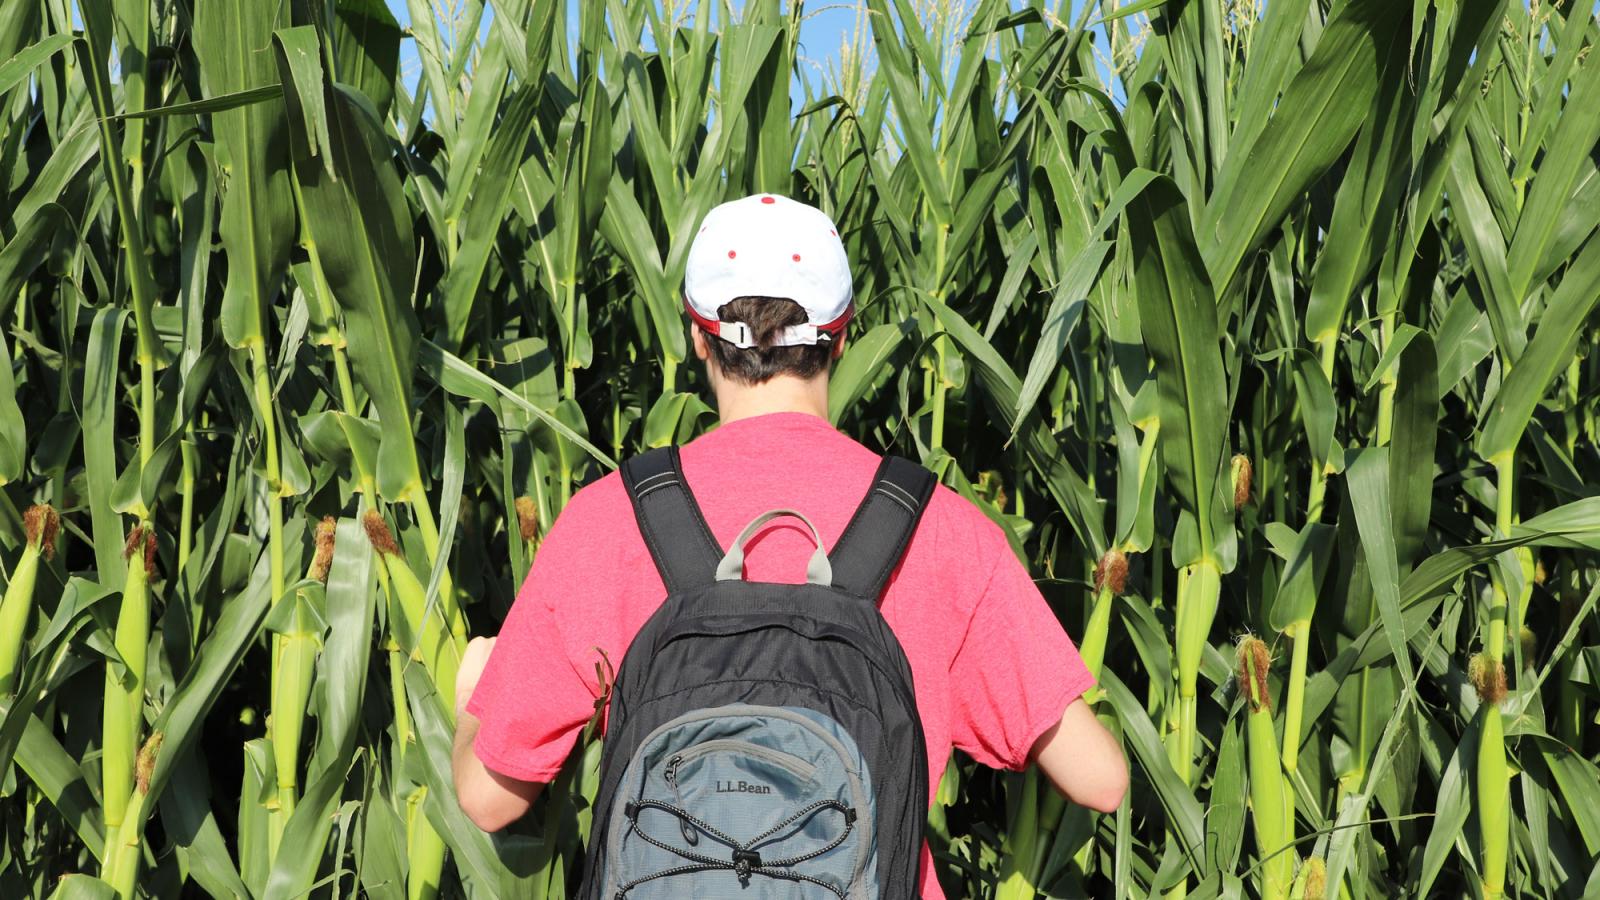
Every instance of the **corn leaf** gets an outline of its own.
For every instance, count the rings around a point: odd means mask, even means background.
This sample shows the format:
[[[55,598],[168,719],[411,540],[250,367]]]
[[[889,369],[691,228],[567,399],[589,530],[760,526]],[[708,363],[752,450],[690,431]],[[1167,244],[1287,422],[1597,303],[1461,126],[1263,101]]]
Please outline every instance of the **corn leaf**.
[[[229,173],[219,229],[230,263],[221,319],[224,337],[233,347],[245,347],[265,341],[263,318],[266,306],[273,301],[288,258],[294,218],[288,183],[288,162],[280,150],[284,125],[281,105],[265,102],[212,112],[219,164]],[[205,0],[196,4],[194,38],[207,98],[216,98],[273,85],[280,79],[269,53],[263,52],[280,20],[279,7],[242,0]]]
[[[1438,438],[1439,394],[1437,382],[1437,364],[1433,340],[1420,331],[1400,354],[1394,405],[1390,460],[1391,505],[1396,558],[1402,572],[1408,571],[1422,550],[1432,512],[1435,461]]]
[[[1383,630],[1404,682],[1414,684],[1415,677],[1401,612],[1401,587],[1394,535],[1390,482],[1390,451],[1386,448],[1367,448],[1354,453],[1347,466],[1346,478],[1361,540]]]
[[[1383,0],[1352,0],[1335,8],[1309,59],[1285,89],[1277,110],[1295,110],[1295,116],[1273,116],[1248,148],[1233,148],[1218,177],[1217,188],[1207,206],[1196,236],[1203,246],[1208,268],[1219,295],[1229,294],[1245,256],[1262,243],[1295,198],[1340,157],[1364,119],[1383,80],[1383,64],[1393,43],[1401,41],[1405,15],[1403,5]]]
[[[1548,392],[1553,381],[1565,369],[1576,348],[1582,325],[1600,301],[1600,240],[1592,238],[1574,262],[1551,297],[1534,337],[1520,362],[1513,366],[1495,399],[1474,449],[1482,458],[1492,461],[1514,451],[1540,398]]]
[[[323,82],[320,101],[303,101],[298,90],[287,91],[294,172],[307,209],[306,227],[318,245],[326,278],[345,314],[352,372],[372,398],[383,434],[375,470],[381,495],[396,502],[414,497],[422,488],[411,423],[411,379],[414,372],[419,326],[409,298],[415,257],[410,220],[402,211],[400,186],[388,161],[388,146],[360,95]],[[310,158],[306,109],[325,108],[329,130],[328,167]],[[288,60],[291,48],[314,45],[315,35],[304,26],[279,32],[275,42],[285,85],[293,82]]]
[[[1206,271],[1188,231],[1182,197],[1170,180],[1154,178],[1128,210],[1141,326],[1146,347],[1154,363],[1159,389],[1162,457],[1182,510],[1172,548],[1174,566],[1185,566],[1206,558],[1225,572],[1231,570],[1234,560],[1231,501],[1224,497],[1220,475],[1226,458],[1225,431],[1227,418],[1225,383],[1216,317],[1216,303]]]
[[[1507,251],[1509,286],[1517,303],[1532,286],[1533,269],[1543,258],[1557,226],[1569,216],[1563,215],[1583,167],[1593,165],[1589,158],[1600,140],[1600,61],[1590,52],[1589,57],[1573,75],[1565,98],[1564,111],[1552,133],[1518,221],[1518,226]],[[1586,30],[1591,17],[1576,13],[1567,30]],[[1561,92],[1552,87],[1544,105],[1554,103]]]

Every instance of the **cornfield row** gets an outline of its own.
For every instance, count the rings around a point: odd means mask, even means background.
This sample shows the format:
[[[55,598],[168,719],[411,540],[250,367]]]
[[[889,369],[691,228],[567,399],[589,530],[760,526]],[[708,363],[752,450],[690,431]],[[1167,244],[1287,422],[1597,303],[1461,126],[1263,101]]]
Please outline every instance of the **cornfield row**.
[[[963,897],[1579,897],[1600,894],[1599,529],[1600,39],[1593,8],[1544,0],[1272,0],[945,4],[864,0],[857,39],[807,80],[801,5],[514,0],[411,1],[409,30],[379,0],[0,0],[0,563],[0,896],[565,897],[589,827],[598,746],[589,741],[523,824],[490,838],[457,809],[448,775],[454,674],[467,635],[495,632],[545,532],[574,490],[638,449],[692,437],[714,423],[677,301],[689,238],[715,203],[760,190],[806,198],[835,217],[855,265],[859,320],[833,378],[832,418],[867,444],[918,457],[1003,525],[1101,679],[1091,699],[1128,748],[1134,788],[1114,816],[1067,807],[1032,774],[994,774],[958,757],[946,772],[928,828],[947,893]],[[398,66],[407,40],[421,65],[413,88]]]

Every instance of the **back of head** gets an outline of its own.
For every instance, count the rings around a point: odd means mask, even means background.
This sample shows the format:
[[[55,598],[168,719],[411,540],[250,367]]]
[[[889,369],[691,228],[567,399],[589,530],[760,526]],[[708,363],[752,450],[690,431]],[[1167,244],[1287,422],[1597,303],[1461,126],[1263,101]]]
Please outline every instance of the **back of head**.
[[[690,248],[685,275],[685,309],[706,336],[711,356],[723,374],[739,384],[758,385],[782,374],[808,380],[825,371],[854,309],[848,259],[833,221],[819,209],[778,195],[759,194],[722,204],[708,212]]]
[[[755,347],[741,348],[726,340],[713,339],[708,341],[708,347],[722,374],[741,383],[755,385],[782,374],[809,380],[826,370],[832,357],[832,343],[781,345],[776,343],[788,327],[807,324],[807,312],[797,302],[786,298],[738,297],[718,309],[719,322],[744,323],[750,330]]]

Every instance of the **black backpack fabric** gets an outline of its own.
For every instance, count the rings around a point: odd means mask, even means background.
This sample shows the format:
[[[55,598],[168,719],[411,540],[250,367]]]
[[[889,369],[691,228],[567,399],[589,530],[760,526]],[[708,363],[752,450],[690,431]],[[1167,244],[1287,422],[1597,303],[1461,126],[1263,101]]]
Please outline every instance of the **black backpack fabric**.
[[[803,511],[775,510],[756,518],[726,553],[719,547],[686,486],[675,446],[631,458],[621,470],[643,535],[669,595],[636,636],[619,666],[611,695],[584,885],[578,896],[592,900],[683,898],[897,900],[916,896],[928,790],[928,761],[907,656],[876,606],[935,486],[931,472],[903,458],[885,457],[866,496],[831,553],[818,544],[801,585],[749,582],[742,578],[744,542],[778,515],[804,519]]]

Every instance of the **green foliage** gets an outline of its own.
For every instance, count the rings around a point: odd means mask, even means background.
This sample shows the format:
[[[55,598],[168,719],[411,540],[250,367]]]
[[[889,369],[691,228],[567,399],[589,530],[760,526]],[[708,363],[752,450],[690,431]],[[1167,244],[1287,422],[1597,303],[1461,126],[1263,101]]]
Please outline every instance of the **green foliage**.
[[[599,748],[586,741],[525,821],[491,839],[460,812],[449,776],[455,670],[466,636],[496,631],[546,531],[576,490],[641,448],[694,437],[716,421],[678,303],[687,248],[710,207],[757,190],[790,193],[832,214],[854,262],[859,317],[836,369],[829,418],[867,445],[920,458],[1003,527],[1101,679],[1088,698],[1128,749],[1134,787],[1113,816],[1065,806],[1037,774],[989,773],[958,753],[939,785],[928,828],[940,879],[951,897],[1591,897],[1600,883],[1600,620],[1600,327],[1600,29],[1583,3],[1197,0],[943,3],[862,0],[857,33],[817,80],[799,25],[820,4],[411,0],[404,31],[380,0],[0,0],[0,625],[0,896],[562,897],[581,867]],[[1249,634],[1248,678],[1234,676],[1234,639]],[[420,67],[414,87],[399,63],[408,40]],[[42,541],[37,526],[53,508],[60,533]]]

